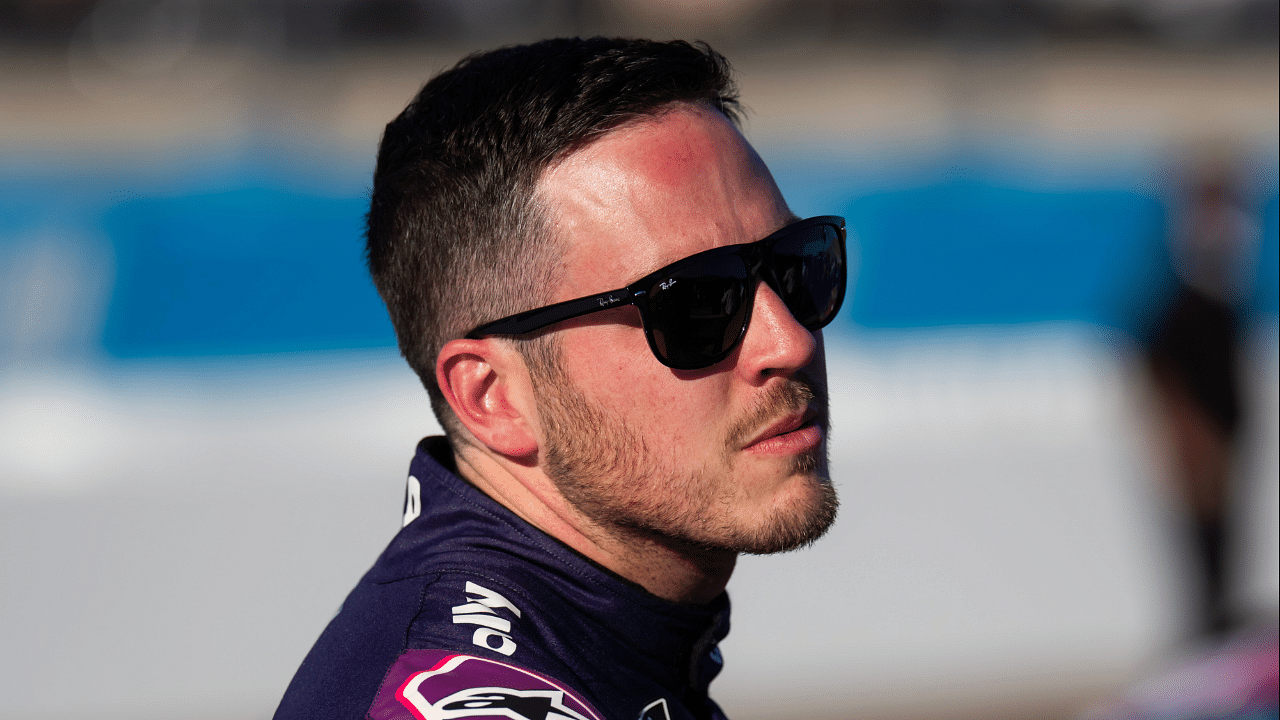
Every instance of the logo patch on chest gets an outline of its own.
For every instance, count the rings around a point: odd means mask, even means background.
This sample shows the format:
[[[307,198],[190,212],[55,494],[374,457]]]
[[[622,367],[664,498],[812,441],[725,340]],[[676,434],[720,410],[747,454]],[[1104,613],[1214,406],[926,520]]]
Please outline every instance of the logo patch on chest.
[[[604,720],[587,701],[555,680],[503,662],[437,650],[411,650],[402,654],[390,671],[369,713],[373,720],[453,720],[468,718],[515,720]]]

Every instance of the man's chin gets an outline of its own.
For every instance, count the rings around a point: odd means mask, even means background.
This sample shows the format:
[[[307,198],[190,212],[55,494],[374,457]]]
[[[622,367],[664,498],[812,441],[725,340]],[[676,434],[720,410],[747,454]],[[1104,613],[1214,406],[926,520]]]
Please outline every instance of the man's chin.
[[[836,518],[839,504],[835,490],[827,479],[811,475],[809,487],[814,491],[776,511],[762,523],[754,523],[749,526],[742,522],[718,528],[719,532],[709,532],[705,527],[679,532],[664,531],[651,528],[631,527],[669,546],[690,554],[727,552],[757,555],[775,554],[804,548],[818,540],[830,529]]]
[[[778,553],[801,549],[810,545],[827,533],[837,517],[839,502],[834,488],[826,478],[814,478],[815,493],[799,506],[793,506],[775,514],[764,527],[755,528],[737,538],[735,552],[760,555]]]

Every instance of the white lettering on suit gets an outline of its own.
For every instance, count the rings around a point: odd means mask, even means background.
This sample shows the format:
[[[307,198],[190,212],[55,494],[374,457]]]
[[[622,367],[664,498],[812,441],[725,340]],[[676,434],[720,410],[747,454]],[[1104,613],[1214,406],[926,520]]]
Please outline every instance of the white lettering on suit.
[[[517,619],[521,617],[522,612],[501,594],[472,582],[468,581],[465,586],[468,602],[452,608],[454,624],[471,624],[479,626],[473,633],[472,642],[476,645],[509,656],[517,649],[517,645],[509,634],[512,626],[511,621],[498,616],[497,611],[501,609],[509,610]],[[490,643],[496,639],[497,647]]]

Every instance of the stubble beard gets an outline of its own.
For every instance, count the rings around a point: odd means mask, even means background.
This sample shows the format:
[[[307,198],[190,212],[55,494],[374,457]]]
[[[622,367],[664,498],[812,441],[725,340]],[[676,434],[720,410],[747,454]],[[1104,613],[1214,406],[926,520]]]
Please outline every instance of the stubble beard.
[[[827,467],[824,445],[791,458],[788,476],[802,476],[807,487],[761,516],[745,517],[735,511],[728,484],[733,483],[731,453],[766,423],[811,405],[816,408],[825,435],[828,400],[825,387],[804,377],[788,379],[765,394],[753,409],[729,427],[718,463],[711,467],[683,467],[668,453],[659,453],[616,416],[588,401],[554,365],[532,368],[535,390],[546,435],[545,470],[568,501],[606,532],[624,543],[652,541],[687,552],[726,551],[751,554],[771,554],[805,547],[824,535],[836,518],[838,502],[834,487],[818,473]]]

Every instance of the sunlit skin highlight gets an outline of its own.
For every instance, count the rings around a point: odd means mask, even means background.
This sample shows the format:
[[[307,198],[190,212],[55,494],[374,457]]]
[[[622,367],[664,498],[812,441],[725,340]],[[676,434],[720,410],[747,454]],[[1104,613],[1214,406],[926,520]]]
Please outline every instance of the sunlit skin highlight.
[[[526,520],[604,566],[668,599],[704,603],[722,592],[739,552],[776,552],[813,541],[834,519],[834,494],[826,477],[826,377],[821,335],[800,327],[774,292],[762,282],[757,289],[751,324],[736,352],[717,365],[698,371],[676,371],[660,364],[651,353],[634,306],[599,312],[553,326],[557,363],[530,369],[510,341],[500,338],[452,341],[441,353],[436,373],[447,398],[474,441],[455,448],[460,474]],[[620,287],[663,265],[706,249],[757,240],[794,220],[766,167],[730,122],[710,107],[681,105],[655,118],[622,126],[563,159],[545,172],[536,190],[563,250],[552,303]]]

